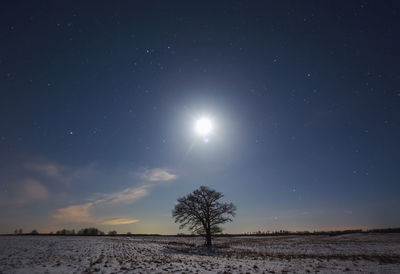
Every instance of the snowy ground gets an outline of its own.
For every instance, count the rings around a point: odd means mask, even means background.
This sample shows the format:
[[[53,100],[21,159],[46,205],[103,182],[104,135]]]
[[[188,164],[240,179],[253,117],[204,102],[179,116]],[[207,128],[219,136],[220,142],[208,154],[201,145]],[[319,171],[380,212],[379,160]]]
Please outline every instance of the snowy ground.
[[[52,236],[0,236],[0,273],[174,273],[192,272],[205,273],[245,273],[318,272],[322,273],[341,272],[349,272],[400,273],[400,234],[351,234],[339,236],[291,236],[215,238],[216,248],[211,252],[201,247],[203,240],[199,238],[161,237],[74,237]]]

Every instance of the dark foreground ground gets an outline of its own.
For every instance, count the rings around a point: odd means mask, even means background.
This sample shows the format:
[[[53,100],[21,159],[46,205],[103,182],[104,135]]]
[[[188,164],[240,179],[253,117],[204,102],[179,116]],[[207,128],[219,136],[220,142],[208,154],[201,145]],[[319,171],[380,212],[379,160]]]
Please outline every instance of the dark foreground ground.
[[[352,234],[336,236],[285,236],[216,238],[215,243],[216,248],[210,251],[202,247],[203,239],[199,238],[165,237],[95,237],[33,236],[0,236],[0,273],[175,273],[254,273],[309,272],[330,273],[334,272],[367,273],[400,273],[400,234],[396,234]]]

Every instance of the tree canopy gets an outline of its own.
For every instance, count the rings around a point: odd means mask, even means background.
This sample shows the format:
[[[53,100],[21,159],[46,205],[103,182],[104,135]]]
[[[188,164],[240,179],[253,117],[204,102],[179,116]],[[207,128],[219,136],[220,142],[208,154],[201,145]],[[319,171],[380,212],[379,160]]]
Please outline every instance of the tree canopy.
[[[226,203],[219,201],[223,196],[223,194],[205,186],[201,186],[200,188],[185,196],[178,199],[174,209],[171,214],[175,218],[175,222],[180,224],[180,229],[187,228],[194,232],[206,236],[206,245],[211,246],[212,244],[211,239],[212,235],[222,232],[221,224],[232,221],[232,217],[235,217],[236,206],[232,203]]]

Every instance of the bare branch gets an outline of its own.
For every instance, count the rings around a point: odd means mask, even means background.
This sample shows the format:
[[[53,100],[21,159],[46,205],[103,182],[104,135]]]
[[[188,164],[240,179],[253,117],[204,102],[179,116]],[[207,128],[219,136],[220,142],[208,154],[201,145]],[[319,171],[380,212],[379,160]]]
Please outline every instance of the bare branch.
[[[211,245],[211,235],[222,232],[222,229],[218,226],[221,224],[232,221],[232,217],[235,217],[236,206],[231,203],[224,203],[219,201],[223,196],[223,194],[205,186],[201,186],[200,188],[185,196],[178,199],[178,202],[172,212],[172,216],[175,218],[175,222],[180,224],[180,229],[187,228],[195,233],[206,235],[207,245]]]

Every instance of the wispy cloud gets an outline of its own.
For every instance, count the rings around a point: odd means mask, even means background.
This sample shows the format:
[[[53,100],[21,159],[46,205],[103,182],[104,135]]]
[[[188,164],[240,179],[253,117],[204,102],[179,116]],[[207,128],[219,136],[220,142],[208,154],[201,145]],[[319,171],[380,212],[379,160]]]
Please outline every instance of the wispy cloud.
[[[25,169],[33,172],[37,175],[49,178],[51,180],[69,185],[75,181],[85,176],[94,168],[93,163],[85,167],[79,168],[75,168],[62,165],[54,162],[44,161],[39,161],[33,162],[28,162],[23,165]]]
[[[142,175],[142,178],[147,181],[152,182],[156,182],[169,181],[174,180],[178,178],[176,174],[174,174],[170,171],[166,169],[159,168],[155,168],[153,169],[145,170]]]
[[[118,219],[113,219],[105,221],[101,224],[110,225],[119,225],[130,224],[135,223],[140,221],[137,219],[130,219],[124,218],[120,218]]]
[[[54,220],[60,223],[94,223],[108,225],[119,225],[130,224],[135,223],[140,221],[138,219],[126,218],[109,218],[95,217],[92,212],[95,206],[92,202],[79,205],[73,205],[63,208],[58,209],[56,213],[53,216]]]
[[[149,186],[141,186],[137,187],[127,188],[119,192],[112,193],[108,194],[97,194],[97,199],[96,199],[92,202],[97,205],[107,204],[128,203],[132,203],[139,199],[144,197],[148,195],[149,193],[148,188],[149,190]]]
[[[28,200],[36,200],[43,199],[47,198],[48,194],[48,191],[46,187],[38,181],[31,179],[29,179],[25,181],[24,182],[21,189],[21,193],[24,198]]]
[[[45,175],[49,177],[53,177],[57,178],[64,177],[62,174],[62,169],[64,169],[64,168],[56,164],[52,163],[26,163],[25,166],[27,169],[36,171]]]
[[[53,216],[53,219],[59,222],[72,223],[94,223],[110,225],[114,225],[131,224],[139,221],[138,219],[126,218],[125,217],[111,218],[100,217],[94,216],[93,212],[95,209],[122,204],[131,204],[149,195],[152,188],[156,187],[159,184],[148,182],[161,182],[175,180],[178,176],[165,169],[156,168],[146,170],[140,174],[140,178],[143,180],[142,185],[123,189],[123,190],[111,193],[98,193],[94,194],[89,198],[87,203],[71,205],[63,208],[59,208]],[[52,167],[48,167],[45,169],[41,165],[41,169],[50,174],[58,174]]]
[[[12,192],[5,195],[4,194],[0,196],[0,205],[17,206],[21,206],[33,203],[33,202],[42,201],[48,198],[48,191],[46,187],[41,183],[37,180],[33,179],[26,179],[13,183],[15,184],[15,188]]]
[[[126,222],[133,223],[139,221],[136,219],[127,219],[123,218],[108,220],[104,220],[104,218],[98,218],[93,215],[93,210],[97,207],[101,207],[123,203],[127,204],[132,203],[148,195],[148,186],[140,186],[125,189],[119,192],[112,193],[108,194],[95,194],[96,198],[92,198],[90,202],[82,204],[72,205],[63,208],[57,209],[56,213],[53,216],[54,219],[59,222],[70,223],[90,223],[90,222],[106,224],[114,224],[112,225],[124,224],[120,222]]]
[[[85,204],[77,205],[73,205],[63,208],[58,209],[56,213],[53,216],[54,219],[61,222],[70,223],[83,223],[92,222],[96,219],[92,216],[91,210],[93,209],[93,203],[87,203]]]

